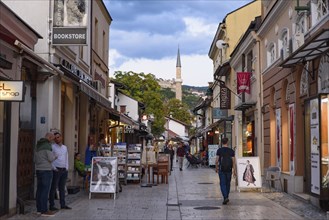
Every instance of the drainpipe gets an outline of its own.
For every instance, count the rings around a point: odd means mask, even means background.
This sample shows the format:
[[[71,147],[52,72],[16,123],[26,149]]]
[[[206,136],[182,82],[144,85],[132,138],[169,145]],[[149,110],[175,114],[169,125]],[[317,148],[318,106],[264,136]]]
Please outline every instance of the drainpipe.
[[[264,126],[262,109],[263,105],[263,96],[262,98],[263,90],[262,76],[261,69],[261,62],[260,60],[262,56],[261,55],[261,50],[260,43],[261,39],[260,38],[255,31],[251,31],[251,34],[253,38],[256,42],[257,43],[258,55],[257,60],[258,62],[257,71],[259,75],[259,90],[260,90],[258,95],[259,103],[257,107],[258,111],[259,131],[260,137],[257,138],[260,139],[260,147],[259,145],[261,157],[260,158],[261,167],[264,167],[264,143],[263,138],[264,140],[263,128]],[[263,172],[263,169],[260,170]]]

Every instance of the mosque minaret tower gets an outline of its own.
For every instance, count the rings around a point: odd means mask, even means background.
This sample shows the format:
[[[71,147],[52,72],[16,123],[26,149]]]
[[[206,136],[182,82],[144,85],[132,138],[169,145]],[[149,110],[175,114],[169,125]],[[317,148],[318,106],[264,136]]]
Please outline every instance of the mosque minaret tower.
[[[181,102],[182,100],[182,83],[181,72],[181,68],[180,51],[178,46],[177,60],[176,65],[176,77],[175,81],[176,91],[175,89],[176,95],[176,99],[180,100]]]

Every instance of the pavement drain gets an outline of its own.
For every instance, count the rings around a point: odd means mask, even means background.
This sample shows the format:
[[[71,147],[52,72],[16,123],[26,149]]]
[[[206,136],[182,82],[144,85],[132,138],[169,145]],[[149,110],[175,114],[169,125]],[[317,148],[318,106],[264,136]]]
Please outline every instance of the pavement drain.
[[[197,184],[213,184],[215,183],[207,182],[202,182],[200,183]]]
[[[194,209],[199,210],[215,210],[220,209],[220,207],[208,206],[203,206],[199,207],[195,207]]]
[[[181,204],[182,203],[174,204],[168,204],[168,203],[165,205],[170,206],[180,206]]]

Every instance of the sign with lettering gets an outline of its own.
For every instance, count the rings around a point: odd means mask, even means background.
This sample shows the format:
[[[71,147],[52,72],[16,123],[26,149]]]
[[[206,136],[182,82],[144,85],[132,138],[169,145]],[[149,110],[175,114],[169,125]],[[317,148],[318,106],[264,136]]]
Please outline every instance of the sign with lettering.
[[[220,90],[220,109],[230,109],[231,107],[231,95],[230,90],[226,87],[221,87]]]
[[[24,85],[23,81],[0,81],[0,101],[15,101],[20,102],[24,101]]]
[[[222,119],[227,117],[228,116],[228,112],[227,110],[223,110],[219,108],[215,107],[213,109],[213,119]]]
[[[88,10],[88,0],[70,1],[58,0],[54,0],[53,26],[52,37],[52,45],[87,45],[87,32]]]
[[[131,125],[125,125],[124,128],[124,133],[127,133],[125,134],[130,133],[134,133],[134,127]]]

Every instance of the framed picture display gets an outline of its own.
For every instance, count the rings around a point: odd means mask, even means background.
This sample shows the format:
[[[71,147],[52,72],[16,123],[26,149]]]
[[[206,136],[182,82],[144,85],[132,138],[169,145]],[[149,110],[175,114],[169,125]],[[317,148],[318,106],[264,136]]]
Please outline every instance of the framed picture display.
[[[91,193],[114,193],[114,199],[115,197],[116,190],[117,174],[117,157],[93,157],[92,160],[91,174],[90,185],[90,191],[89,198],[91,197]]]
[[[260,188],[262,187],[262,183],[260,165],[260,161],[259,157],[243,157],[235,159],[237,160],[237,172],[238,188]]]

